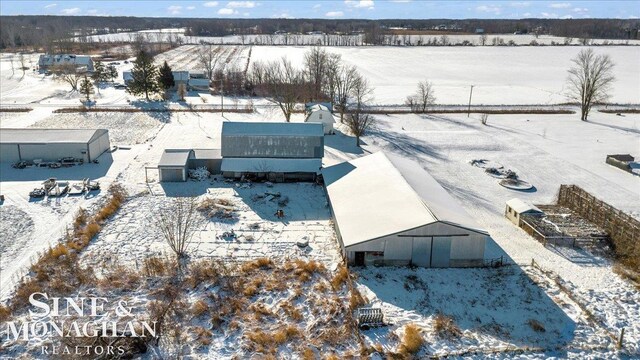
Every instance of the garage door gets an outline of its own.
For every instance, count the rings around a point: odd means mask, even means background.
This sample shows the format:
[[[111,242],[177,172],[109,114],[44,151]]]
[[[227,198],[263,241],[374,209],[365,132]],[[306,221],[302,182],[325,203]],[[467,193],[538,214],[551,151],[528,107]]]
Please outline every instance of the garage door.
[[[184,181],[183,176],[183,169],[160,169],[161,175],[160,177],[162,182],[180,182]]]
[[[433,240],[432,252],[431,267],[449,267],[450,262],[451,242],[451,237],[434,237]]]
[[[431,249],[431,237],[414,237],[413,239],[412,260],[412,264],[416,266],[426,267],[430,267]]]

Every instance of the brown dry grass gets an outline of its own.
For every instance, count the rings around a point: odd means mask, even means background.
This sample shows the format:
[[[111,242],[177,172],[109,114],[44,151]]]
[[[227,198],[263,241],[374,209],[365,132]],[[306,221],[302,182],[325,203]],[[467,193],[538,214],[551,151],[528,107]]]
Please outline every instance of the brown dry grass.
[[[349,271],[345,265],[342,265],[338,270],[336,274],[331,281],[331,283],[333,287],[336,291],[340,289],[346,283],[349,278]]]
[[[424,344],[425,342],[420,329],[414,324],[408,324],[405,328],[403,337],[400,345],[399,352],[404,355],[414,355],[418,353]]]
[[[273,262],[271,259],[267,258],[259,258],[253,261],[244,263],[240,268],[243,273],[247,274],[255,271],[259,269],[264,270],[269,269],[273,267]]]
[[[434,319],[434,330],[437,335],[443,338],[456,338],[461,337],[462,333],[458,326],[455,323],[453,318],[438,312]]]
[[[200,299],[193,304],[191,308],[191,312],[194,317],[198,317],[202,316],[207,313],[208,313],[209,309],[209,306],[204,300]]]
[[[207,329],[204,328],[204,327],[198,326],[193,329],[195,340],[198,345],[202,347],[205,347],[211,345],[213,333]]]
[[[0,322],[5,322],[10,319],[10,318],[12,315],[11,309],[9,307],[2,305],[0,305]]]
[[[142,274],[147,277],[156,277],[171,276],[175,275],[177,269],[177,265],[174,259],[170,258],[160,257],[152,257],[144,260],[144,262],[142,270]]]
[[[534,331],[539,332],[545,332],[546,330],[543,324],[537,320],[533,319],[529,319],[527,323]]]

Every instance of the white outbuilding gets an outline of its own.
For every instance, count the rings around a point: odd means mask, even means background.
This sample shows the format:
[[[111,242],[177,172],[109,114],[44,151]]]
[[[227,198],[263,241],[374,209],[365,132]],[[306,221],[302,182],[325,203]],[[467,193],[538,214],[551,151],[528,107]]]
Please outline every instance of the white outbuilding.
[[[521,214],[522,215],[528,214],[536,216],[543,216],[544,212],[532,204],[524,201],[518,198],[514,198],[506,202],[505,215],[511,222],[518,226],[520,225]]]
[[[0,162],[12,162],[41,160],[47,162],[67,158],[81,159],[85,162],[93,161],[110,148],[108,129],[61,129],[39,128],[22,128],[20,129],[1,129],[0,134]]]
[[[314,123],[319,123],[323,124],[324,134],[333,134],[334,125],[335,121],[333,115],[327,106],[320,104],[314,104],[306,109],[306,115],[305,122]]]
[[[323,169],[323,175],[337,234],[348,263],[356,265],[412,265],[426,267],[465,267],[483,265],[485,244],[489,236],[446,190],[417,163],[394,155],[379,152]]]

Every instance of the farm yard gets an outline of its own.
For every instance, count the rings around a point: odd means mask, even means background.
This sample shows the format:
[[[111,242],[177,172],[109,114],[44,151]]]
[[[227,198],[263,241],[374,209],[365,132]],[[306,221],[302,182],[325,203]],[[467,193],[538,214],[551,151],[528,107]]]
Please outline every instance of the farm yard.
[[[485,247],[485,260],[503,259],[507,266],[497,268],[433,269],[394,267],[353,268],[351,278],[345,268],[325,189],[316,183],[276,183],[229,180],[217,175],[204,180],[181,183],[158,182],[157,166],[166,148],[220,148],[223,122],[284,122],[282,113],[262,98],[225,98],[225,104],[256,102],[251,113],[189,112],[189,104],[219,101],[210,94],[190,93],[187,103],[172,103],[168,111],[144,111],[160,102],[147,103],[109,85],[102,90],[97,105],[137,111],[53,112],[78,105],[79,95],[53,79],[30,71],[22,78],[11,72],[8,53],[1,56],[0,106],[34,108],[29,113],[0,112],[0,129],[20,127],[107,129],[115,151],[103,153],[98,162],[58,169],[40,168],[13,169],[10,164],[0,164],[0,191],[6,198],[0,206],[0,299],[9,299],[23,274],[36,274],[33,262],[63,240],[75,222],[80,208],[95,214],[110,197],[109,185],[120,184],[128,194],[118,210],[107,219],[78,255],[78,267],[95,277],[95,283],[83,284],[78,291],[127,297],[139,309],[172,293],[171,250],[157,226],[157,212],[170,207],[175,199],[194,196],[200,207],[188,256],[189,269],[179,290],[187,294],[168,312],[183,320],[185,335],[148,349],[148,358],[182,356],[222,358],[244,357],[258,353],[287,359],[333,353],[338,357],[400,352],[412,326],[417,326],[425,341],[417,356],[542,359],[552,357],[590,359],[640,356],[640,294],[636,285],[614,272],[615,262],[606,255],[596,255],[584,249],[542,244],[504,218],[504,203],[515,196],[536,204],[553,204],[561,184],[575,184],[635,218],[640,218],[640,178],[604,163],[607,154],[640,154],[640,114],[592,112],[588,122],[580,121],[579,114],[491,114],[484,126],[478,114],[376,114],[376,124],[363,136],[359,147],[345,124],[335,123],[336,134],[324,136],[323,168],[382,150],[417,162],[435,178],[492,237]],[[374,87],[374,105],[399,106],[415,89],[419,78],[433,81],[438,105],[465,105],[470,85],[474,85],[473,104],[534,106],[564,104],[566,71],[579,47],[486,47],[334,47],[327,50],[340,54],[345,63],[356,67]],[[635,106],[640,103],[640,47],[598,47],[616,62],[611,103]],[[297,66],[302,66],[305,47],[212,45],[220,58],[217,66],[243,68],[254,61],[276,60],[285,55]],[[102,190],[91,195],[29,200],[28,192],[50,177],[72,182],[88,178],[101,182]],[[498,185],[498,180],[470,163],[485,158],[512,170],[535,187],[529,192],[516,192]],[[176,70],[200,71],[196,53],[205,45],[184,45],[155,56],[156,65],[166,61]],[[353,320],[354,309],[365,304],[382,309],[388,326],[358,331]],[[54,339],[0,345],[11,356],[36,350]],[[623,349],[616,349],[621,329],[625,331]],[[303,114],[295,113],[291,122],[304,122]],[[118,65],[119,75],[132,65]],[[308,338],[309,348],[296,344]],[[134,316],[146,317],[140,309]]]

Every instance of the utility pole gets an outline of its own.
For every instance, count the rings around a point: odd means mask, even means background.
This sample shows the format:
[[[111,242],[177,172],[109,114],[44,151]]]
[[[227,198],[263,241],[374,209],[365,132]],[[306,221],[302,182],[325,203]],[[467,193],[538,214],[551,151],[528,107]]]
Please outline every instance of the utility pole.
[[[224,116],[224,110],[223,93],[223,76],[225,75],[221,75],[220,83],[220,87],[221,105],[221,114],[223,118]]]
[[[471,85],[470,89],[470,93],[468,107],[468,117],[470,117],[470,108],[472,96],[472,93],[474,85]]]

